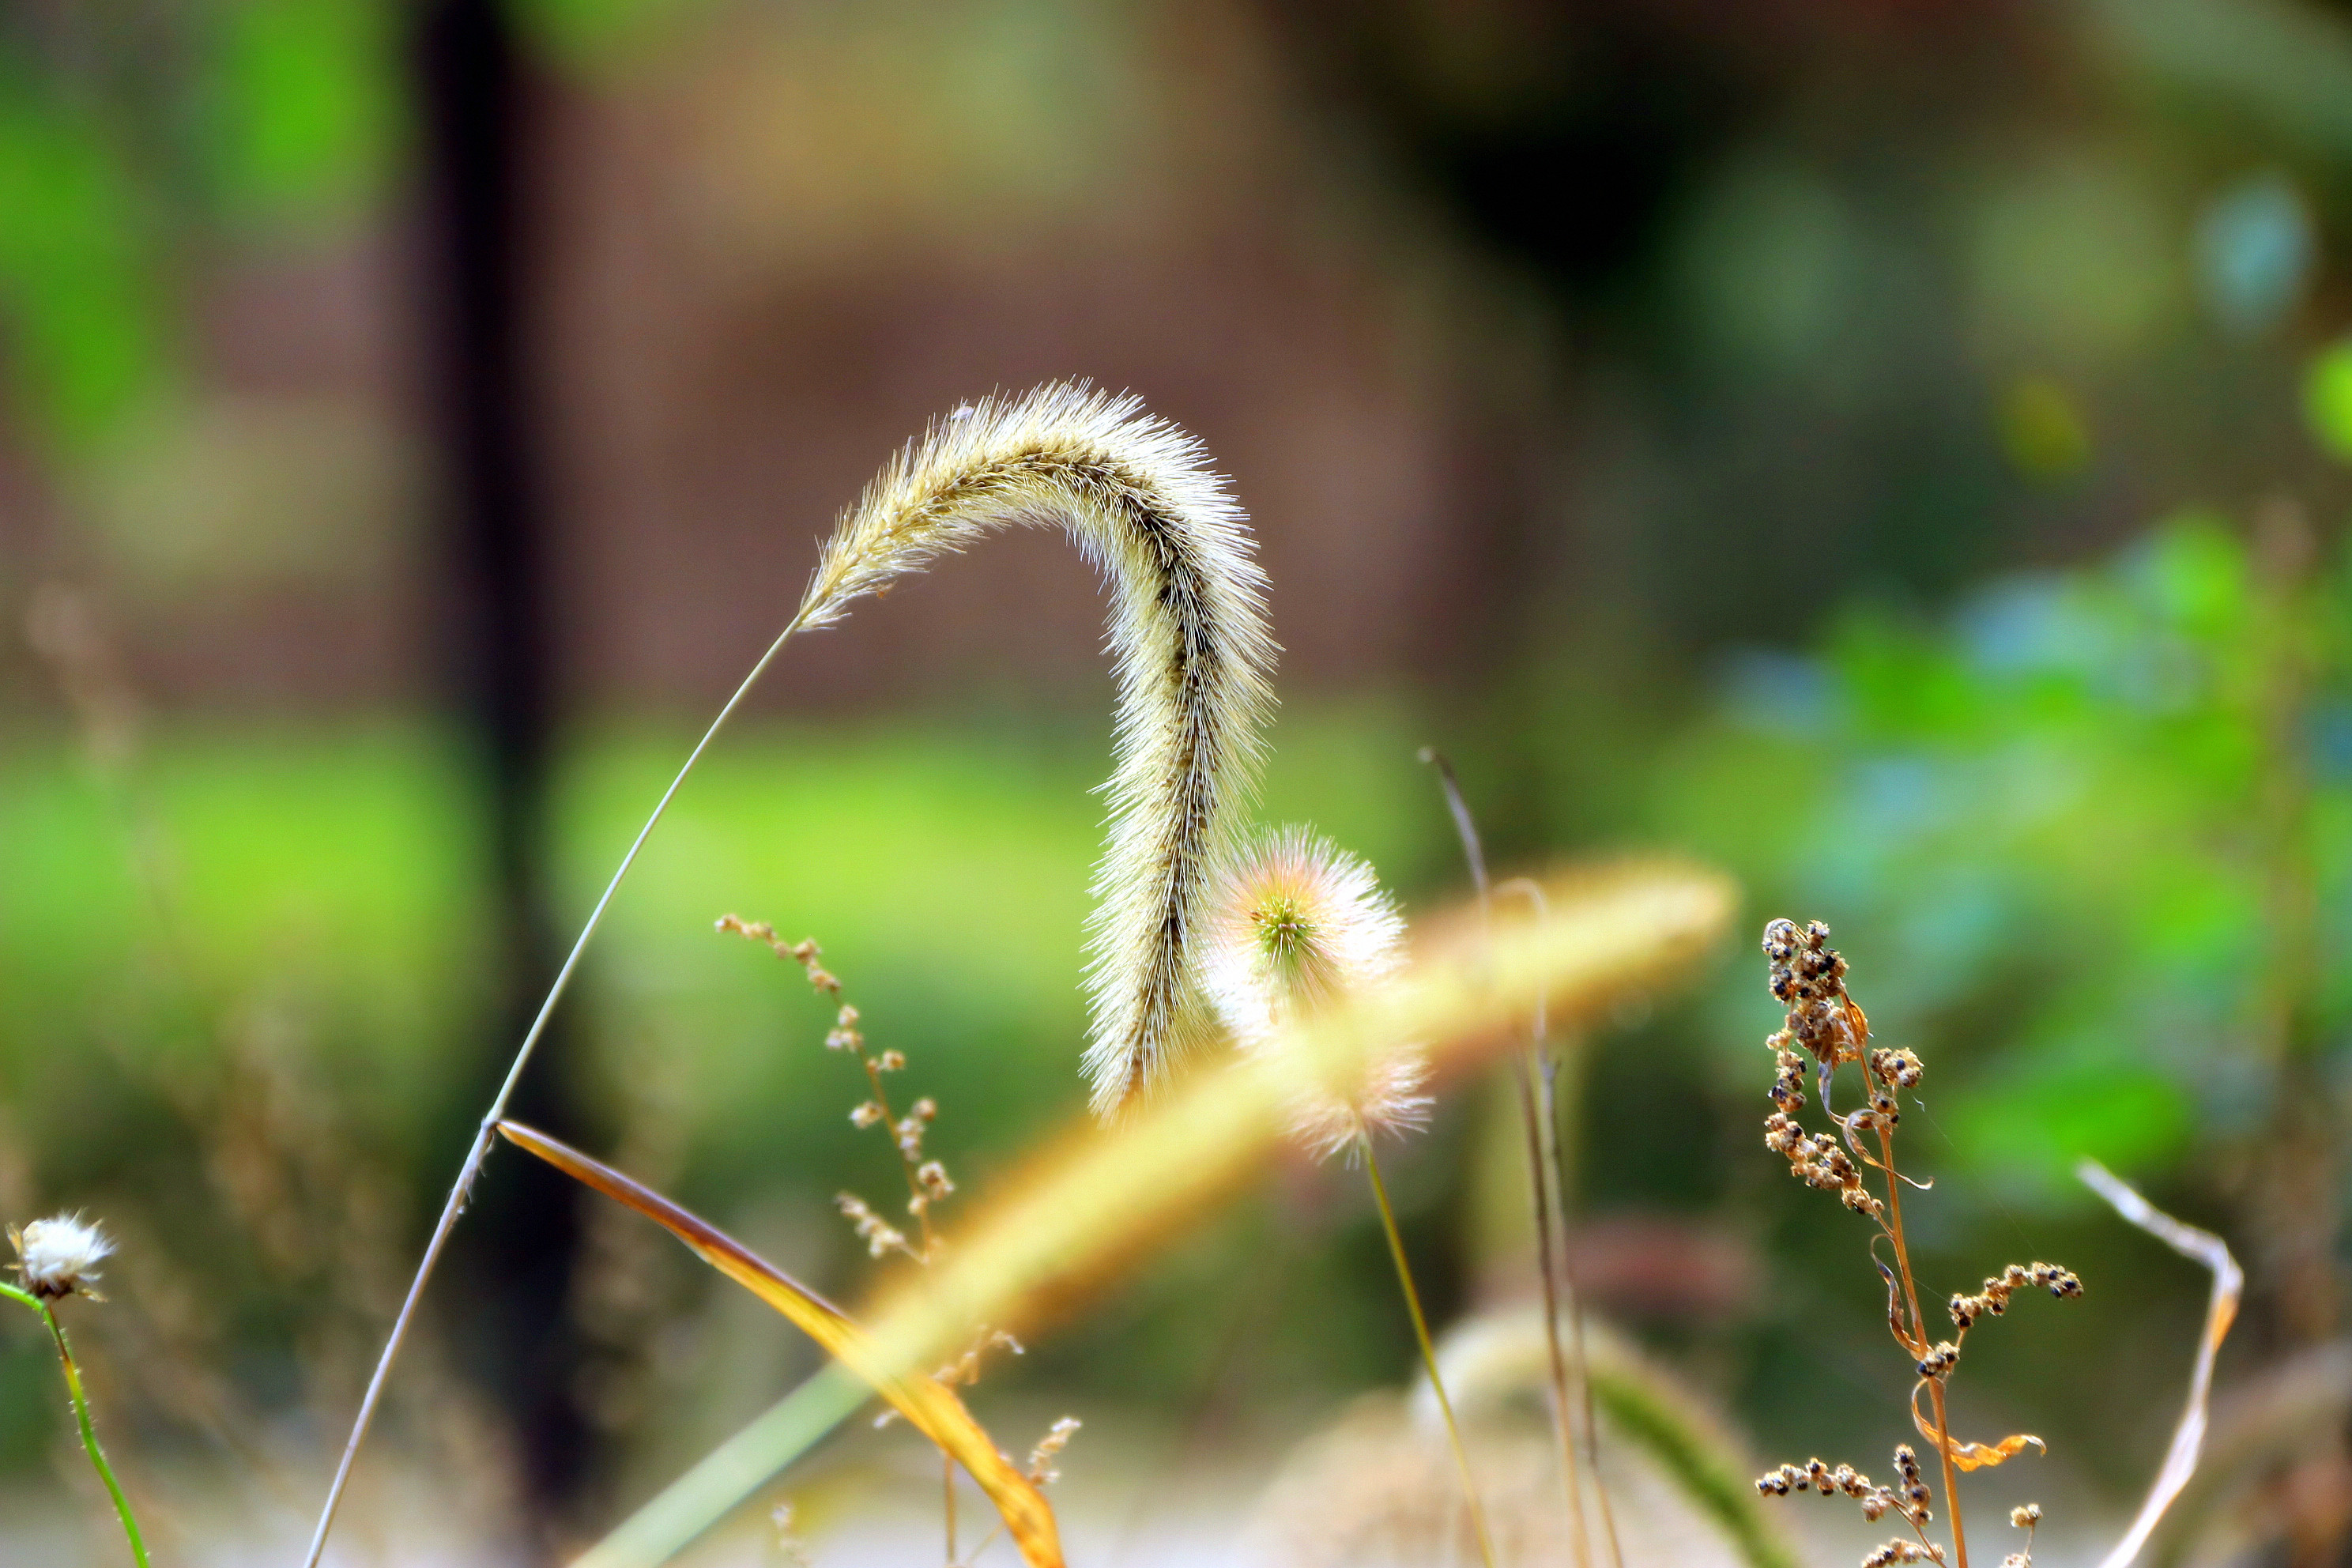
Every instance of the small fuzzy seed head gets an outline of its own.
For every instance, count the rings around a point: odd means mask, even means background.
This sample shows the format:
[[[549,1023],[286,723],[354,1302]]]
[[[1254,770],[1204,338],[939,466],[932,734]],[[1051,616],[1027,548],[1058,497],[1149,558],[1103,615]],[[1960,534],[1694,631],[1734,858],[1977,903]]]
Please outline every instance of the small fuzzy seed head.
[[[1377,994],[1398,975],[1403,958],[1404,921],[1369,864],[1305,830],[1293,827],[1260,839],[1232,858],[1216,885],[1204,925],[1201,968],[1202,990],[1241,1049],[1260,1056],[1276,1050],[1287,1027],[1337,1000]],[[1370,1131],[1400,1131],[1420,1126],[1427,1117],[1426,1061],[1419,1047],[1406,1047],[1376,1056],[1345,1083],[1315,1085],[1301,1092],[1292,1106],[1294,1133],[1308,1149],[1327,1157]]]
[[[97,1265],[114,1249],[98,1225],[84,1222],[79,1215],[62,1215],[27,1224],[23,1227],[8,1226],[8,1237],[19,1258],[16,1268],[26,1289],[40,1299],[54,1300],[78,1294],[97,1298],[89,1285],[99,1278]]]

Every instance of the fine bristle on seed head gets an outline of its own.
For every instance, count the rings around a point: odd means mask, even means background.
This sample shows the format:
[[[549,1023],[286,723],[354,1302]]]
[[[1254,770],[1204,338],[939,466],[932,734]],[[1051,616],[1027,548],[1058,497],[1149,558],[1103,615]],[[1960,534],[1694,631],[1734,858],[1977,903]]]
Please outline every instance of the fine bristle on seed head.
[[[1263,614],[1265,584],[1244,517],[1192,437],[1145,412],[1139,400],[1064,383],[961,407],[901,452],[839,521],[806,591],[797,621],[809,628],[838,621],[852,602],[998,528],[1014,524],[1061,527],[1110,582],[1109,637],[1119,688],[1109,841],[1098,873],[1089,979],[1092,1017],[1086,1063],[1097,1111],[1111,1112],[1152,1088],[1162,1075],[1189,1007],[1190,961],[1211,861],[1225,847],[1255,778],[1276,651]]]
[[[1222,1023],[1243,1051],[1259,1055],[1276,1049],[1286,1026],[1332,1001],[1377,994],[1399,974],[1403,959],[1404,922],[1370,865],[1303,828],[1288,827],[1252,843],[1227,861],[1209,901],[1201,946],[1202,987]],[[1377,1054],[1343,1083],[1312,1083],[1293,1097],[1293,1133],[1319,1157],[1336,1152],[1367,1132],[1416,1129],[1427,1120],[1427,1063],[1420,1049],[1409,1046]]]

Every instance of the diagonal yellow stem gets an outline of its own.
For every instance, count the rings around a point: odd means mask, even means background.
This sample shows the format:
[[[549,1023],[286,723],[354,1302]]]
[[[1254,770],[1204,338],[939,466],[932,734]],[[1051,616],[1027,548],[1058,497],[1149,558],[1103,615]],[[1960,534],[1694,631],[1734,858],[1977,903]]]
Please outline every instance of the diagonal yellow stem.
[[[1370,1136],[1359,1138],[1369,1177],[1425,1367],[1442,1413],[1463,1485],[1469,1512],[1486,1568],[1496,1568],[1496,1559],[1458,1425],[1443,1383],[1423,1310]]]

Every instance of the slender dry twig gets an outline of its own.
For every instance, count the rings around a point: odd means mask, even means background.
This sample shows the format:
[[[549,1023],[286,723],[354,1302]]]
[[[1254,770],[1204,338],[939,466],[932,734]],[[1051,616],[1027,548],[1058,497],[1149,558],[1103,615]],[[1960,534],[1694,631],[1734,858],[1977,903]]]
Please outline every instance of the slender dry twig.
[[[1552,1376],[1552,1405],[1575,1562],[1582,1568],[1591,1556],[1576,1447],[1568,1355],[1559,1335],[1559,1273],[1566,1260],[1565,1212],[1551,1200],[1559,1172],[1547,1128],[1557,1129],[1543,1046],[1547,1031],[1539,1002],[1533,1031],[1521,1058],[1517,1080],[1530,1177],[1548,1350]],[[1436,749],[1424,747],[1419,759],[1435,769],[1475,888],[1481,923],[1492,937],[1492,896],[1481,837],[1449,759]],[[1598,1473],[1596,1451],[1593,1471],[1613,1563],[1622,1567],[1612,1512]],[[1589,1442],[1598,1450],[1588,1389],[1584,1413]],[[1547,911],[1539,885],[1526,882],[1533,889],[1540,919]]]
[[[689,753],[624,856],[555,977],[485,1115],[452,1186],[363,1395],[305,1558],[305,1568],[317,1568],[358,1454],[377,1412],[392,1367],[412,1325],[421,1297],[480,1173],[517,1085],[606,911],[643,847],[702,755],[803,621],[797,616],[760,657]]]
[[[1599,1465],[1597,1421],[1580,1294],[1570,1246],[1565,1160],[1559,1143],[1560,1115],[1558,1098],[1559,1053],[1550,1047],[1548,1010],[1539,996],[1534,1010],[1530,1039],[1531,1054],[1539,1061],[1538,1119],[1540,1165],[1538,1197],[1549,1184],[1550,1219],[1538,1205],[1539,1260],[1549,1279],[1556,1248],[1560,1294],[1565,1300],[1570,1323],[1567,1377],[1580,1397],[1585,1445],[1584,1462],[1590,1472],[1612,1568],[1622,1568],[1623,1559],[1610,1494]],[[1502,883],[1496,890],[1525,898],[1532,904],[1538,922],[1549,920],[1549,902],[1539,882],[1519,876]],[[1576,1496],[1576,1458],[1571,1450],[1563,1462],[1564,1478],[1571,1491],[1571,1528],[1576,1533],[1577,1559],[1581,1563],[1587,1556],[1580,1499]],[[1557,1334],[1547,1335],[1548,1354],[1558,1356]],[[1566,1416],[1559,1421],[1561,1442],[1571,1441]],[[1556,1386],[1555,1397],[1564,1411],[1568,1394]],[[1556,1310],[1549,1285],[1544,1296],[1547,1310]],[[1558,1384],[1560,1371],[1555,1359],[1553,1374]]]
[[[2206,1427],[2211,1381],[2219,1349],[2233,1323],[2243,1287],[2243,1273],[2221,1238],[2165,1214],[2094,1160],[2080,1161],[2075,1174],[2127,1220],[2210,1270],[2213,1276],[2207,1315],[2184,1411],[2151,1489],[2126,1535],[2101,1562],[2100,1568],[2129,1568],[2168,1508],[2196,1472]]]

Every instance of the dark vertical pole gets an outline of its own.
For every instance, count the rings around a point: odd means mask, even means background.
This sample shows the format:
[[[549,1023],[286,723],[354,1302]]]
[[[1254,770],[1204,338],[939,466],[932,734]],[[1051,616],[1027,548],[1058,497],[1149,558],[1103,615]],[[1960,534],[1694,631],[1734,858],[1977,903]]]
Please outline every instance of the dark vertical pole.
[[[424,0],[416,40],[429,216],[428,345],[440,444],[449,591],[441,608],[448,668],[484,770],[499,949],[499,1009],[480,1043],[479,1081],[467,1086],[468,1117],[489,1097],[555,968],[545,907],[542,833],[554,696],[546,542],[536,455],[528,314],[530,215],[526,188],[532,93],[509,19],[498,0]],[[557,1174],[533,1161],[494,1161],[467,1224],[456,1234],[455,1278],[444,1297],[471,1303],[458,1321],[461,1352],[513,1421],[530,1504],[550,1524],[578,1489],[590,1456],[589,1431],[572,1393],[578,1345],[565,1308],[578,1232],[576,1195]],[[522,1082],[512,1113],[545,1127],[565,1126],[560,1037]]]

